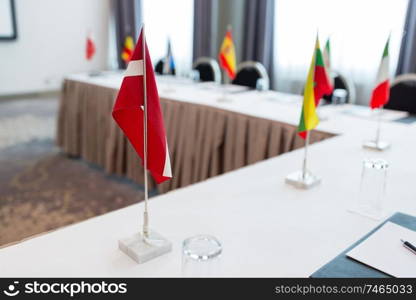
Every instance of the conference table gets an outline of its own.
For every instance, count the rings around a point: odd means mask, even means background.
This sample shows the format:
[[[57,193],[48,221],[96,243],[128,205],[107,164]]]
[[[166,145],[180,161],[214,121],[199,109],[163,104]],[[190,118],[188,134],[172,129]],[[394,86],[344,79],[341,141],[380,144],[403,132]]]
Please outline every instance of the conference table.
[[[172,165],[173,179],[157,186],[151,180],[151,188],[156,188],[159,194],[192,184],[295,149],[303,146],[303,140],[296,135],[296,125],[281,121],[256,108],[258,96],[255,92],[248,92],[246,87],[234,85],[220,86],[211,82],[197,84],[190,80],[166,76],[158,77],[161,107],[165,122],[168,144]],[[135,151],[111,117],[111,112],[122,78],[122,73],[111,73],[100,76],[90,76],[83,74],[70,76],[64,81],[58,120],[57,143],[61,150],[71,156],[81,157],[88,162],[100,167],[108,173],[126,177],[140,184],[144,182],[142,166]],[[298,104],[300,96],[277,93],[273,93],[269,98]],[[317,130],[311,136],[311,143],[333,136],[333,134]],[[227,101],[218,101],[225,96]],[[267,101],[267,94],[263,94]]]
[[[207,179],[196,183],[176,188],[150,199],[150,226],[174,243],[172,252],[142,264],[137,264],[118,249],[118,240],[130,236],[139,230],[142,220],[143,203],[130,206],[0,249],[0,275],[14,277],[36,276],[49,277],[63,276],[76,277],[181,277],[181,249],[183,240],[197,234],[209,234],[218,238],[223,247],[220,268],[214,276],[237,277],[307,277],[382,222],[349,211],[359,194],[360,179],[363,158],[382,158],[389,162],[385,199],[388,214],[399,211],[416,216],[416,195],[412,187],[416,173],[416,125],[399,121],[406,115],[400,112],[385,111],[382,117],[381,136],[392,144],[391,148],[382,152],[367,150],[362,147],[362,142],[375,137],[376,119],[367,108],[351,105],[327,105],[319,108],[319,114],[324,117],[317,128],[325,137],[309,147],[308,169],[322,177],[322,184],[309,190],[299,190],[285,183],[285,176],[301,168],[304,151],[297,148]],[[189,103],[187,99],[198,99],[198,104],[225,111],[289,125],[296,127],[301,107],[301,97],[274,92],[244,91],[229,93],[230,101],[222,102],[217,100],[223,91],[215,91],[218,87],[210,89],[191,83],[160,80],[159,87],[162,100],[177,93],[174,101]],[[71,76],[70,80],[82,82],[106,81],[117,82],[108,78],[90,79],[84,75]]]

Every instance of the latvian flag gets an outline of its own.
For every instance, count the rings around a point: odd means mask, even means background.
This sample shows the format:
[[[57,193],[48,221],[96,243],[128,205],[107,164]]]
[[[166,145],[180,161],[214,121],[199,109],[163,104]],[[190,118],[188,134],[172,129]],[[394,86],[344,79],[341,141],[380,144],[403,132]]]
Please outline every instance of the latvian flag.
[[[389,52],[388,54],[390,36],[385,45],[381,62],[379,68],[377,76],[376,86],[372,93],[370,104],[370,107],[373,109],[382,107],[388,102],[389,98],[389,92],[390,88],[389,79]]]
[[[122,84],[117,97],[112,113],[113,117],[128,139],[138,154],[143,160],[144,154],[144,125],[144,106],[143,83],[144,76],[143,49],[142,39],[143,35],[143,29],[127,67]],[[146,45],[146,81],[147,95],[148,129],[147,158],[148,169],[157,183],[161,183],[170,179],[172,175],[169,155],[164,124],[159,101],[159,97],[150,56]]]

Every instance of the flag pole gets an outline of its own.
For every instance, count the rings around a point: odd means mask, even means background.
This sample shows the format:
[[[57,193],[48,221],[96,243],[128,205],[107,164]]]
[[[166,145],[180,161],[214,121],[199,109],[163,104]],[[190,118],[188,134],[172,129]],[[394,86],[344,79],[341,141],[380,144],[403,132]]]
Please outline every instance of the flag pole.
[[[310,139],[310,131],[307,131],[305,142],[305,146],[304,147],[305,151],[304,152],[304,156],[302,172],[302,179],[304,180],[306,179],[307,167],[307,161],[308,147]]]
[[[382,106],[381,106],[378,112],[377,121],[376,140],[375,138],[375,140],[376,148],[379,144],[380,138],[381,122],[381,116],[383,108]]]
[[[143,83],[144,115],[143,122],[144,138],[143,149],[144,157],[143,161],[144,165],[144,190],[145,196],[143,220],[143,237],[148,239],[149,235],[149,227],[148,206],[148,183],[147,160],[147,155],[148,149],[147,145],[148,139],[148,123],[147,118],[148,120],[147,105],[147,97],[146,64],[146,58],[145,35],[145,26],[143,22],[142,29],[142,42],[143,64]]]

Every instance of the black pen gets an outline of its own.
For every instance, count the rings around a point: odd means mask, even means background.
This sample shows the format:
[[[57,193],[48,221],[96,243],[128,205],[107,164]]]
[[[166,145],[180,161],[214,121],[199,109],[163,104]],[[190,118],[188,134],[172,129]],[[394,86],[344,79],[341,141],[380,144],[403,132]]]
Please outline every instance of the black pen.
[[[409,250],[415,254],[416,254],[416,247],[409,242],[408,241],[404,241],[402,238],[401,241],[402,242],[404,247]]]

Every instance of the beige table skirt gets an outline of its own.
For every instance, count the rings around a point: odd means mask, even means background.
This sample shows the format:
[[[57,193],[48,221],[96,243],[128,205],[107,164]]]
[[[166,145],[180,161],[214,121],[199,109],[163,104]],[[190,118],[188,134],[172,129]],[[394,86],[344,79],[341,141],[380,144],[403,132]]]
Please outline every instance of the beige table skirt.
[[[160,98],[164,118],[172,166],[173,179],[157,186],[159,193],[165,192],[197,182],[302,147],[304,142],[296,133],[296,127],[285,123],[250,116],[203,105]],[[65,80],[62,91],[58,121],[57,144],[67,155],[80,157],[86,161],[104,168],[106,172],[126,177],[140,184],[143,184],[143,168],[137,155],[112,118],[111,112],[118,90],[101,86],[70,80]],[[313,131],[310,139],[312,143],[331,137],[333,134],[317,131]],[[157,187],[151,180],[151,188]]]

